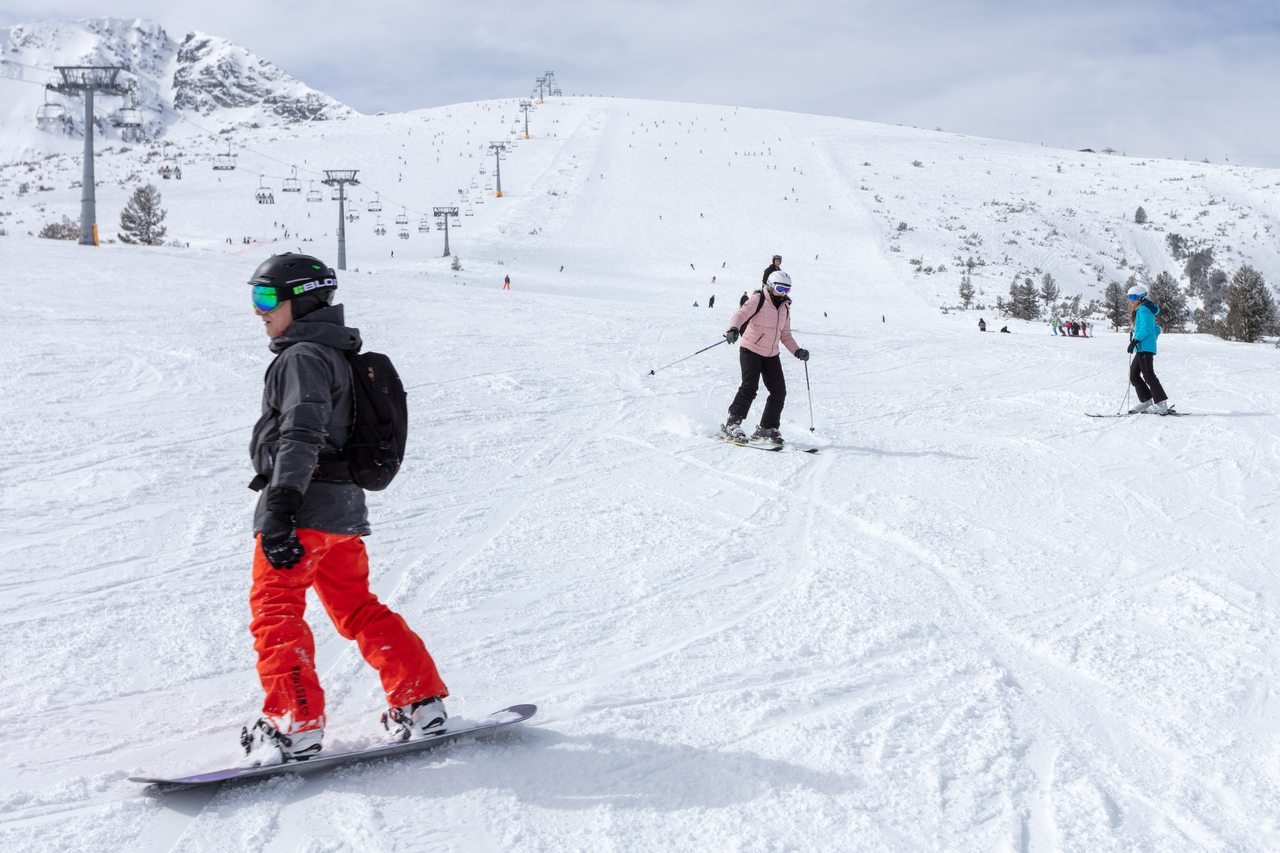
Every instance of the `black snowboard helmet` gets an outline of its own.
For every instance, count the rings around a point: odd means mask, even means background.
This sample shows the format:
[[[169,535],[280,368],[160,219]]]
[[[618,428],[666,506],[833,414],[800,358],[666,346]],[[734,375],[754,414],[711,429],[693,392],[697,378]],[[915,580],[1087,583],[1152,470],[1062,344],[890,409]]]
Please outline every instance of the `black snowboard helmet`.
[[[295,252],[271,256],[256,269],[249,282],[254,289],[254,303],[260,310],[269,311],[284,301],[293,301],[293,319],[298,319],[331,303],[337,284],[334,270],[315,257]]]

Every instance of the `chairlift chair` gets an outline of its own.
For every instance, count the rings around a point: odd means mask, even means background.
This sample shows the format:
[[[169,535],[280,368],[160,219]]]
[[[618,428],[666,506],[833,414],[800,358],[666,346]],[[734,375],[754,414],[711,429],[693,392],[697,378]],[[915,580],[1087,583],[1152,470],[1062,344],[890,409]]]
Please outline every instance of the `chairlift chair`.
[[[314,181],[311,181],[309,190],[306,197],[306,201],[310,203],[322,203],[323,200],[322,192],[314,188]]]
[[[359,220],[359,213],[352,207],[348,212],[346,216],[346,222],[353,223]]]
[[[65,122],[66,110],[62,104],[48,102],[48,95],[46,90],[44,103],[37,109],[36,118],[37,126],[42,129],[48,130],[61,128]]]
[[[402,226],[399,230],[398,234],[398,238],[407,240],[410,236],[410,232],[407,226]]]
[[[402,207],[402,213],[396,216],[395,221],[397,225],[408,225],[409,221],[407,214]]]
[[[234,170],[236,167],[235,155],[231,153],[232,149],[230,140],[228,140],[228,152],[224,154],[220,154],[216,155],[213,166],[213,170],[226,171]]]
[[[283,183],[282,191],[288,193],[301,193],[300,180],[296,177],[297,171],[296,166],[294,166],[290,177],[286,178]]]
[[[376,213],[381,212],[382,208],[380,200],[380,194],[376,193],[375,195],[375,199],[369,203],[367,210],[370,212]]]
[[[474,210],[472,206],[468,204],[464,211],[464,216],[474,216]]]
[[[380,236],[384,236],[386,233],[386,227],[382,223],[379,216],[375,225],[374,231],[375,235]]]
[[[430,217],[424,216],[419,221],[418,229],[420,233],[426,233],[430,231],[431,225]]]

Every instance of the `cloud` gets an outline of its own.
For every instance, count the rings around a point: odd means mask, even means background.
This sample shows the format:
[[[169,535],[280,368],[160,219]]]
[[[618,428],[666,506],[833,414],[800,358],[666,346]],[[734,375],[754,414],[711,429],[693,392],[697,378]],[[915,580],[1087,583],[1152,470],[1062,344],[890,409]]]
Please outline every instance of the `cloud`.
[[[538,74],[553,69],[566,92],[761,107],[915,125],[1072,148],[1110,146],[1132,154],[1220,159],[1280,167],[1280,152],[1268,142],[1280,129],[1268,89],[1280,76],[1280,4],[1251,0],[1206,5],[1182,0],[1068,0],[1047,4],[994,0],[946,4],[923,0],[827,2],[629,0],[591,3],[548,0],[538,4],[500,0],[484,4],[340,3],[330,0],[260,4],[236,0],[215,4],[173,0],[151,13],[176,37],[194,29],[226,37],[281,66],[295,76],[365,112],[405,110],[471,100],[528,95]],[[61,0],[54,9],[20,0],[0,16],[0,26],[50,15],[80,17],[100,14],[100,4]]]

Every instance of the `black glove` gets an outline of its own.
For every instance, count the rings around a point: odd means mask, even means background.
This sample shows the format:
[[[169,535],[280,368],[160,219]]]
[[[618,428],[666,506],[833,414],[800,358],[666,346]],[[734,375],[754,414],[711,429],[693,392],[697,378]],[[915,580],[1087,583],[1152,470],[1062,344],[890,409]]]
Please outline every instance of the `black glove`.
[[[739,331],[735,328],[731,328],[725,332],[724,338],[728,343],[733,344],[739,339]]]
[[[1133,354],[1139,342],[1135,339],[1131,339],[1126,350],[1129,354]]]
[[[264,555],[274,569],[290,569],[301,560],[305,552],[296,535],[295,516],[303,501],[303,495],[298,491],[288,488],[273,487],[268,490],[266,501],[267,514],[261,530],[261,546]]]
[[[802,361],[807,362],[810,356],[808,350],[802,348],[798,348],[795,353],[795,357]]]

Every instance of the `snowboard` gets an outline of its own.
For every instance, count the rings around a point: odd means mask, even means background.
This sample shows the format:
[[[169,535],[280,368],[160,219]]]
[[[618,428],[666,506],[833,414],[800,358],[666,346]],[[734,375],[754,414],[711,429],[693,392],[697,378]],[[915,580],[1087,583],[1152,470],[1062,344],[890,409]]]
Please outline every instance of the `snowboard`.
[[[718,434],[715,438],[727,444],[770,452],[792,451],[813,454],[819,453],[819,448],[805,445],[797,445],[789,443],[779,445],[747,441],[737,441]]]
[[[538,710],[534,704],[518,704],[496,712],[479,721],[449,718],[439,733],[417,740],[388,743],[360,750],[324,752],[310,759],[285,763],[252,767],[236,767],[184,776],[165,777],[151,776],[131,776],[128,780],[151,785],[150,791],[162,793],[227,782],[235,782],[284,774],[307,774],[350,763],[401,756],[431,748],[467,735],[487,733],[531,718]]]

